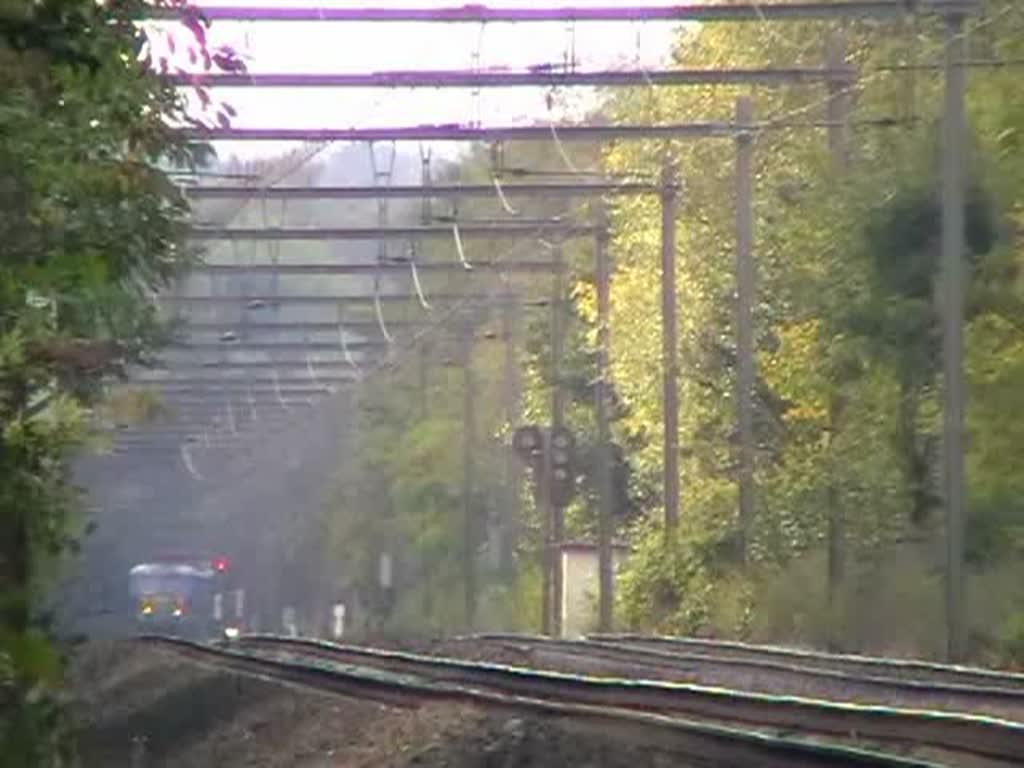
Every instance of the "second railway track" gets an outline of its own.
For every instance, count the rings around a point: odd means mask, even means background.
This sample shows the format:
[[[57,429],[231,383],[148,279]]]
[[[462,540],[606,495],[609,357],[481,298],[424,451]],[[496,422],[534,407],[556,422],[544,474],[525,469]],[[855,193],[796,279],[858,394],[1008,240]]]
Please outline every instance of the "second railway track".
[[[1018,676],[963,669],[963,676],[956,677],[957,668],[945,668],[946,674],[911,678],[906,668],[900,667],[901,675],[887,675],[885,664],[842,664],[850,657],[837,657],[840,663],[829,666],[826,660],[805,660],[805,656],[720,654],[704,645],[693,651],[687,644],[636,643],[599,639],[572,641],[527,636],[487,635],[453,640],[470,645],[492,644],[524,665],[594,674],[651,678],[772,693],[778,691],[814,698],[852,700],[873,704],[979,714],[1024,722],[1024,687],[1016,687]],[[924,665],[933,671],[939,665]]]
[[[442,683],[464,685],[513,696],[526,696],[587,706],[598,706],[698,719],[714,723],[731,723],[783,734],[799,733],[816,738],[940,757],[947,764],[961,766],[1019,765],[1024,749],[1024,725],[1007,720],[960,713],[915,710],[810,699],[647,680],[629,680],[592,677],[351,646],[341,646],[320,641],[264,636],[245,636],[234,646],[248,652],[292,660],[309,659],[335,664],[357,665]]]

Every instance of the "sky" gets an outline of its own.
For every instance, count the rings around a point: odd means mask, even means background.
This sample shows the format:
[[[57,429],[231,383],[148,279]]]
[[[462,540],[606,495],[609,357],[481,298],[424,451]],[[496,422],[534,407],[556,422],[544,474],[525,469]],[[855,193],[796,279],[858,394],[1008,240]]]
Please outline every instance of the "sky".
[[[665,63],[677,25],[664,22],[477,24],[246,22],[217,21],[210,32],[211,42],[231,44],[243,54],[252,73],[286,73],[367,72],[387,70],[505,68],[522,69],[532,65],[563,61],[570,50],[574,50],[578,69],[652,67]],[[511,89],[483,89],[475,95],[468,89],[283,89],[223,88],[217,93],[239,112],[233,122],[236,127],[356,127],[478,122],[484,125],[509,125],[560,117],[547,109],[547,88],[524,87]],[[452,7],[465,3],[370,0],[359,2],[289,0],[290,4],[317,7]],[[255,156],[280,153],[288,145],[225,141],[218,148],[223,155]],[[613,0],[579,0],[563,3],[493,0],[491,7],[613,6],[622,4]],[[576,88],[558,95],[578,108],[592,102],[593,91]],[[219,0],[205,6],[286,5],[285,1]],[[672,5],[664,0],[645,0],[644,5]],[[452,147],[439,145],[434,149],[444,152]]]

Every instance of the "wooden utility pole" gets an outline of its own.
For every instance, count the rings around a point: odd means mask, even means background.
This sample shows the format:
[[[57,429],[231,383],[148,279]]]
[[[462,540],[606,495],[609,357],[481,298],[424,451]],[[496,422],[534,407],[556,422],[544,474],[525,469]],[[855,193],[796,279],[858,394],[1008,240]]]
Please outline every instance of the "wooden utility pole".
[[[837,598],[845,579],[846,563],[846,522],[839,491],[837,463],[834,446],[841,416],[840,382],[833,378],[830,383],[828,410],[828,457],[826,499],[828,521],[827,572],[827,599],[830,610],[830,643],[834,651],[840,647],[839,629],[835,614]],[[828,140],[834,172],[842,175],[848,170],[850,159],[848,120],[851,110],[851,82],[833,78],[827,84],[829,96],[827,104]],[[826,48],[826,67],[831,70],[843,69],[846,65],[846,45],[843,33],[837,32],[829,37]]]
[[[474,627],[477,599],[476,547],[476,511],[474,502],[475,488],[476,419],[475,406],[476,386],[472,363],[472,324],[467,321],[462,342],[462,364],[464,377],[463,454],[463,486],[464,542],[463,565],[465,600],[465,622],[467,630]]]
[[[756,287],[755,267],[752,254],[753,232],[753,134],[745,131],[737,135],[736,178],[736,217],[737,239],[736,264],[737,302],[736,324],[737,330],[737,374],[736,387],[739,442],[739,550],[742,561],[747,561],[754,517],[755,498],[754,475],[755,445],[753,429],[754,349],[753,309]],[[753,123],[753,106],[749,97],[740,97],[736,104],[736,125],[743,127]]]
[[[561,369],[565,331],[565,317],[563,296],[564,288],[562,268],[564,260],[563,245],[560,240],[552,251],[554,269],[551,305],[551,326],[552,432],[564,426],[565,402]],[[565,535],[564,510],[552,501],[550,494],[550,471],[546,476],[545,492],[552,517],[552,537],[550,559],[552,569],[552,631],[555,636],[562,636],[562,604],[564,588],[560,554]],[[550,450],[545,450],[545,456],[550,456]]]
[[[676,259],[675,226],[677,203],[677,191],[676,168],[667,156],[662,169],[660,196],[662,213],[661,252],[662,334],[663,350],[662,358],[663,378],[663,482],[665,525],[668,531],[675,529],[678,523],[680,499],[678,456],[679,452],[678,431],[678,339],[676,300]]]
[[[966,86],[964,60],[966,51],[964,21],[961,16],[953,15],[947,19],[948,26],[945,65],[945,88],[943,130],[941,269],[944,383],[943,468],[946,512],[947,564],[946,575],[947,657],[953,662],[962,660],[966,651],[967,628],[963,578],[964,550],[964,481],[963,431],[964,409],[963,357],[965,218],[965,179],[964,160],[966,135],[965,94]]]
[[[595,388],[598,452],[599,518],[598,522],[599,556],[599,631],[611,632],[613,623],[614,587],[612,554],[613,510],[612,455],[609,422],[610,378],[610,288],[611,268],[608,252],[608,234],[606,216],[602,206],[598,216],[600,227],[595,243],[596,283],[598,318],[597,381]]]

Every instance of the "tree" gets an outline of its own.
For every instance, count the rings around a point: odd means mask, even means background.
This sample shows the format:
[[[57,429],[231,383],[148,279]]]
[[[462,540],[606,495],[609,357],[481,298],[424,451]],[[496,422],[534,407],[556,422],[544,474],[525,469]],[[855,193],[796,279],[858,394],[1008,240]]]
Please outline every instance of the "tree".
[[[153,307],[151,294],[190,262],[185,243],[188,207],[159,165],[188,165],[206,157],[206,148],[183,141],[174,128],[188,119],[184,97],[152,68],[145,54],[148,34],[135,23],[151,6],[140,0],[100,3],[89,0],[13,1],[0,8],[0,196],[0,534],[0,704],[4,714],[0,748],[13,765],[47,764],[60,743],[59,664],[32,609],[44,564],[72,546],[66,522],[78,503],[65,468],[71,450],[81,444],[88,423],[81,403],[98,393],[103,376],[131,360],[139,360],[166,336]],[[205,26],[188,10],[182,24],[199,49],[206,51]]]
[[[821,135],[801,128],[761,131],[756,142],[756,254],[759,272],[756,411],[758,500],[751,567],[744,572],[731,559],[729,541],[736,531],[732,214],[733,149],[730,142],[640,143],[615,147],[605,156],[608,171],[655,176],[665,150],[677,160],[686,186],[679,223],[679,275],[683,521],[679,537],[664,547],[656,527],[640,528],[638,553],[627,575],[623,609],[638,626],[659,626],[669,614],[701,618],[687,631],[752,632],[776,639],[827,640],[835,627],[849,644],[861,647],[889,639],[871,635],[871,626],[899,627],[867,599],[884,572],[907,583],[898,599],[934,602],[941,558],[936,449],[940,426],[937,303],[939,81],[888,68],[888,64],[940,60],[942,35],[926,21],[916,37],[899,25],[845,26],[851,61],[861,71],[855,116],[888,118],[883,127],[863,127],[852,134],[853,167],[843,176],[835,171]],[[972,70],[970,103],[974,140],[969,211],[969,465],[971,471],[970,532],[975,581],[1014,561],[997,557],[995,542],[1011,542],[1020,519],[1013,503],[1015,451],[995,463],[991,450],[1014,439],[1018,428],[1009,394],[1015,371],[1019,252],[1010,220],[1019,206],[1019,102],[1009,72]],[[614,253],[619,267],[613,287],[614,376],[627,410],[619,430],[642,442],[633,459],[650,484],[661,473],[659,383],[660,334],[656,325],[658,286],[658,212],[650,202],[637,199],[616,204]],[[675,56],[689,66],[820,66],[830,26],[815,22],[708,26],[681,34]],[[619,91],[606,101],[609,117],[718,120],[731,116],[737,89]],[[817,119],[826,104],[822,89],[801,85],[757,92],[754,101],[760,119],[796,123]],[[844,520],[849,573],[835,605],[829,607],[825,589],[808,594],[808,562],[822,566],[811,583],[825,584],[823,544],[834,519]],[[1008,2],[990,2],[972,34],[996,56],[1019,55],[1019,16]],[[928,653],[937,628],[905,622],[907,650]],[[1010,593],[986,595],[993,627],[1006,620]],[[715,603],[746,600],[753,614],[724,605],[718,622]],[[784,589],[801,590],[800,610],[780,594]],[[899,618],[926,611],[889,602]],[[725,588],[737,576],[748,583],[739,591]],[[699,564],[703,571],[677,568],[679,562]]]

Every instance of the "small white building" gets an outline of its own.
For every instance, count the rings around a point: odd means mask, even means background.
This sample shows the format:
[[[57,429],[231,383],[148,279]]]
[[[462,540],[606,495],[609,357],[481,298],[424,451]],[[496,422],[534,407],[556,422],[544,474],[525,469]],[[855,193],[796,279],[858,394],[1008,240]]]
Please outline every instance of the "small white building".
[[[583,542],[566,542],[561,545],[559,559],[563,588],[561,611],[562,636],[566,638],[578,638],[597,629],[599,604],[599,553],[597,545]],[[618,570],[629,554],[629,547],[616,543],[612,549],[613,581]]]

